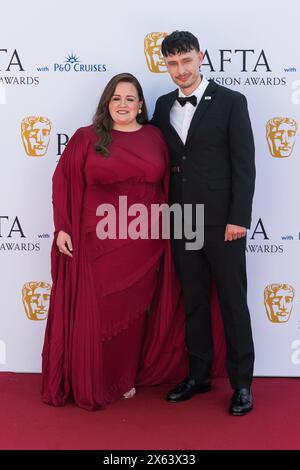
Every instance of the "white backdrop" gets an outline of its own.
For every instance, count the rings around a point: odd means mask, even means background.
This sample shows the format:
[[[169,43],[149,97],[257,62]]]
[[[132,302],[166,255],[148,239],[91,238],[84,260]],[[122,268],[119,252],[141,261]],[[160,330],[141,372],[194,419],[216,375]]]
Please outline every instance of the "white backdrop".
[[[299,211],[300,189],[300,145],[296,123],[300,124],[299,27],[300,4],[297,0],[290,0],[287,16],[280,0],[253,0],[251,4],[239,3],[234,0],[207,2],[192,0],[185,6],[178,0],[153,1],[149,4],[137,0],[106,2],[91,0],[80,2],[57,0],[22,2],[12,0],[1,6],[0,57],[0,201],[0,371],[40,372],[43,336],[46,318],[51,279],[49,254],[52,240],[51,178],[63,146],[58,150],[58,144],[80,127],[90,123],[103,88],[112,75],[127,71],[136,75],[142,84],[151,116],[156,97],[174,88],[169,76],[149,69],[144,51],[144,38],[152,32],[170,32],[176,29],[190,30],[199,38],[201,49],[207,53],[201,70],[206,76],[245,94],[247,98],[255,135],[257,178],[252,227],[249,232],[247,246],[249,299],[256,351],[255,375],[300,376],[300,347],[299,268],[300,228]],[[40,148],[26,148],[21,138],[21,122],[29,116],[48,118],[41,121],[33,120],[34,128],[40,128]],[[274,321],[264,302],[264,289],[271,284],[274,299],[269,300],[271,312],[281,310],[283,322]],[[266,122],[277,117],[291,119],[273,122],[271,139],[277,149],[272,157],[266,138]]]

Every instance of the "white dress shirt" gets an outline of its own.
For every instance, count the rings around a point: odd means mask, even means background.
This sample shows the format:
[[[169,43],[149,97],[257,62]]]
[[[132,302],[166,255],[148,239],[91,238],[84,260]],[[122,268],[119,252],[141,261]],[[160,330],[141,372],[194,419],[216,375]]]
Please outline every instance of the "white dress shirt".
[[[193,106],[190,102],[186,102],[185,106],[181,106],[176,99],[170,111],[170,122],[180,137],[183,143],[185,144],[188,132],[192,119],[197,107]],[[201,99],[209,83],[207,79],[203,75],[201,82],[197,88],[191,94],[191,96],[194,95],[197,97],[197,106],[198,106]],[[187,97],[182,92],[180,87],[178,97]]]

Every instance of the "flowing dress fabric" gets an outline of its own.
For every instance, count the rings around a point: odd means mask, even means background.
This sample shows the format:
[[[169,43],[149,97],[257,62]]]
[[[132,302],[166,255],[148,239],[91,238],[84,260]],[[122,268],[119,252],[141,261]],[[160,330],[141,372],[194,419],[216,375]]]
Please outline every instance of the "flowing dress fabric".
[[[51,254],[51,271],[53,283],[42,357],[42,398],[47,403],[61,407],[71,396],[79,406],[89,410],[99,409],[116,400],[135,385],[150,385],[181,380],[187,374],[187,356],[184,344],[185,327],[184,322],[184,312],[178,279],[175,274],[170,248],[170,241],[158,236],[155,240],[145,236],[135,239],[123,233],[130,229],[139,230],[134,221],[139,213],[149,236],[154,219],[150,220],[150,210],[144,213],[132,205],[143,204],[144,208],[150,209],[151,205],[167,202],[168,186],[168,152],[159,130],[151,125],[146,125],[134,132],[113,131],[110,156],[106,158],[96,153],[94,147],[97,137],[92,126],[78,129],[69,142],[58,164],[53,177],[53,202],[55,231]],[[56,236],[61,229],[71,235],[73,247],[73,259],[59,253],[56,244]],[[96,233],[96,226],[102,223],[99,234],[109,228],[116,234],[116,238],[99,239]],[[106,224],[108,213],[115,215],[116,223]],[[128,208],[136,208],[132,213]]]

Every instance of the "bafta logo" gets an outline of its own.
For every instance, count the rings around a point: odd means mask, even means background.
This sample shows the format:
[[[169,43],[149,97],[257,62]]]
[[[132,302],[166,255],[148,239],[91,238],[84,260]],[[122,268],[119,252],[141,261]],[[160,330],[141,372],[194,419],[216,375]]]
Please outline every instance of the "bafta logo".
[[[33,157],[40,157],[45,155],[47,151],[49,143],[50,138],[51,126],[52,128],[51,121],[47,118],[39,116],[30,116],[23,119],[21,123],[21,134],[24,147],[27,155]]]
[[[148,67],[151,72],[156,73],[163,73],[167,71],[164,59],[161,52],[161,44],[163,40],[169,33],[163,32],[153,32],[146,35],[144,42],[144,51]]]
[[[278,158],[285,158],[290,156],[292,152],[295,142],[295,138],[297,130],[297,123],[294,119],[286,117],[276,117],[271,119],[267,122],[266,129],[266,136],[268,144],[269,150],[272,156]]]
[[[44,320],[47,318],[49,303],[51,288],[51,284],[44,282],[38,282],[30,281],[32,282],[25,283],[22,289],[22,299],[26,314],[27,318],[31,320]]]
[[[291,285],[287,284],[271,284],[265,287],[264,294],[264,302],[268,318],[272,323],[282,323],[289,321],[293,306],[293,301],[295,294],[295,289]]]

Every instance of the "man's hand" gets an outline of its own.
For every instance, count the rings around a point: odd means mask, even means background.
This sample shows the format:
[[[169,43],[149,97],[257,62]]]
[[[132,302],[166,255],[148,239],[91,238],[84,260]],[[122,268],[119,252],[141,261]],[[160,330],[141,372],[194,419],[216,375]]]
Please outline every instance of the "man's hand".
[[[60,252],[70,257],[73,257],[72,252],[73,248],[72,247],[72,243],[70,235],[65,232],[61,230],[58,234],[56,243]]]
[[[235,225],[227,224],[226,226],[225,233],[225,237],[224,241],[230,241],[239,239],[246,236],[247,229],[244,227],[239,226]]]

